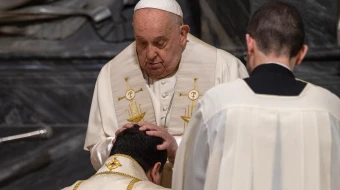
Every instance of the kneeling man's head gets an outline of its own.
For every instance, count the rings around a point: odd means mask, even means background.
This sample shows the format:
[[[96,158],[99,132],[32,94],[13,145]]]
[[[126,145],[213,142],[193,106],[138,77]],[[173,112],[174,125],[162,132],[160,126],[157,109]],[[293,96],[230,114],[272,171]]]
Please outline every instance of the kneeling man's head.
[[[111,151],[111,154],[123,154],[131,156],[135,160],[137,161],[139,165],[143,168],[147,176],[150,181],[156,184],[160,184],[162,171],[167,159],[167,154],[166,150],[161,150],[161,151],[157,149],[157,145],[162,144],[164,140],[158,137],[149,136],[143,131],[139,131],[140,125],[134,125],[134,127],[125,130],[118,135]]]

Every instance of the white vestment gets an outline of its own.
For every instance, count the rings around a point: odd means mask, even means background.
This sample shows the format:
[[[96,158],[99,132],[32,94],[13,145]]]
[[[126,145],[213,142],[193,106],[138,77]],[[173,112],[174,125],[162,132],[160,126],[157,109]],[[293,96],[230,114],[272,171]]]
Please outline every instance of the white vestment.
[[[110,157],[105,163],[97,172],[95,175],[86,180],[81,181],[77,181],[76,183],[69,187],[64,188],[63,190],[118,190],[144,190],[148,189],[153,190],[167,190],[167,188],[164,188],[149,181],[143,169],[134,159],[129,156],[118,154]]]
[[[101,167],[103,161],[107,159],[111,149],[112,143],[111,143],[116,131],[129,121],[128,115],[131,121],[139,117],[144,117],[143,121],[166,127],[170,134],[174,135],[178,140],[181,139],[186,124],[183,120],[192,113],[192,109],[197,101],[192,101],[187,97],[188,91],[194,89],[193,93],[198,92],[195,98],[199,98],[206,91],[215,85],[234,80],[238,78],[243,78],[248,76],[247,72],[244,66],[237,58],[222,50],[213,47],[189,34],[188,37],[188,42],[182,56],[178,71],[174,75],[158,80],[151,80],[142,72],[139,66],[136,51],[135,42],[129,46],[102,68],[97,80],[92,102],[87,133],[84,148],[91,151],[91,162],[96,170]],[[132,101],[128,98],[134,98]]]
[[[176,157],[172,182],[172,189],[177,190],[277,190],[340,190],[340,101],[338,97],[323,88],[310,84],[306,86],[299,96],[279,96],[255,94],[242,79],[220,85],[208,91],[198,103],[187,128]]]

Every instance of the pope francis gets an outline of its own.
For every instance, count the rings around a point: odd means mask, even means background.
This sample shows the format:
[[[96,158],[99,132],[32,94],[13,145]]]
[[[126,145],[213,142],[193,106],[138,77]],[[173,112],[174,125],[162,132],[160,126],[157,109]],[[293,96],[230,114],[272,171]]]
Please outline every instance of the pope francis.
[[[243,80],[239,79],[229,83],[220,85],[208,91],[198,104],[179,148],[175,162],[172,189],[177,190],[311,190],[340,190],[340,98],[325,89],[303,81],[295,79],[292,71],[295,65],[300,64],[307,51],[307,47],[304,43],[304,28],[302,20],[297,9],[288,4],[272,1],[255,12],[250,20],[246,37],[248,62],[247,67],[250,73],[250,77]]]
[[[135,41],[102,68],[96,83],[91,108],[87,133],[84,148],[91,151],[91,161],[96,171],[100,168],[109,155],[116,132],[128,123],[144,122],[144,127],[153,130],[152,135],[164,138],[164,143],[157,148],[161,150],[167,150],[170,161],[174,159],[177,145],[183,134],[198,99],[210,88],[218,84],[249,76],[243,64],[236,58],[223,50],[217,49],[209,45],[189,34],[190,29],[188,25],[183,24],[183,13],[178,3],[174,0],[140,0],[136,6],[133,21]]]

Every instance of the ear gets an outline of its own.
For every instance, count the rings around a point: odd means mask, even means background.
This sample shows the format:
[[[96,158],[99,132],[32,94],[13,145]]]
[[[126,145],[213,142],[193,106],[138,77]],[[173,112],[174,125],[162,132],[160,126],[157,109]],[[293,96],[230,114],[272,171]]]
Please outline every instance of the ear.
[[[297,56],[296,61],[295,65],[296,64],[297,65],[301,64],[301,63],[305,56],[308,51],[308,47],[307,45],[303,45],[302,49],[300,51]]]
[[[184,48],[187,42],[187,36],[190,31],[190,27],[187,25],[181,25],[180,28],[181,46]]]
[[[248,34],[246,34],[247,51],[248,55],[250,55],[254,53],[254,47],[255,47],[254,43],[254,39]]]
[[[160,170],[161,166],[161,162],[157,162],[152,168],[150,172],[151,182],[155,183],[156,184],[160,184],[161,180],[161,174]]]

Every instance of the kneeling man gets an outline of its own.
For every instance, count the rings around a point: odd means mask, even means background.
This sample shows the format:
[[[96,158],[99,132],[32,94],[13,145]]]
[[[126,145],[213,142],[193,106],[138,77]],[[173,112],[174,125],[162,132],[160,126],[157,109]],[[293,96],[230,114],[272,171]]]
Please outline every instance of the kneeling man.
[[[83,181],[79,181],[64,190],[69,190],[73,189],[82,190],[113,190],[111,189],[120,190],[136,190],[140,189],[161,190],[165,190],[167,189],[160,186],[162,170],[167,159],[167,154],[166,150],[157,150],[157,145],[162,144],[163,140],[160,138],[146,135],[145,131],[140,131],[138,124],[133,127],[125,130],[118,135],[112,149],[111,154],[112,156],[108,158],[103,166],[99,169],[95,175],[88,179]]]

